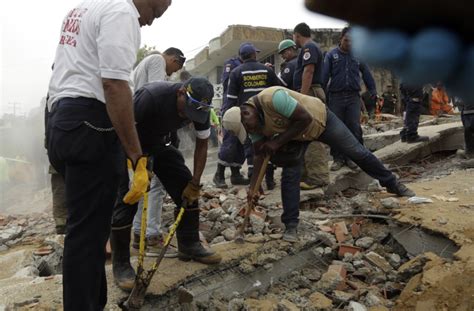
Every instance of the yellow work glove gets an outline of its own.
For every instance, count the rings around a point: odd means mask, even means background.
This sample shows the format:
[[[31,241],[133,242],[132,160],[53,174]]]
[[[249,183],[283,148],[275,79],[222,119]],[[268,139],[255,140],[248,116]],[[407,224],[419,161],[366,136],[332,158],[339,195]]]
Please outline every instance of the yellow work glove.
[[[129,190],[123,199],[124,203],[129,204],[133,204],[137,203],[147,190],[150,182],[149,173],[147,169],[147,157],[143,156],[138,159],[138,160],[134,168],[131,159],[127,159],[127,166],[129,177]]]
[[[188,202],[188,204],[191,204],[198,200],[200,196],[200,192],[201,186],[194,183],[190,181],[187,185],[183,191],[182,196],[182,198]]]

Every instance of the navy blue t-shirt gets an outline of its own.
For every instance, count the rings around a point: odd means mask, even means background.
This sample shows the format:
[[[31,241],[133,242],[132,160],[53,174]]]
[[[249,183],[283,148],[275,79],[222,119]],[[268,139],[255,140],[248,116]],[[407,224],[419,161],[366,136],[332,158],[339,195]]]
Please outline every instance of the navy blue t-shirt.
[[[136,126],[141,144],[144,149],[152,148],[154,145],[162,143],[162,137],[167,135],[191,123],[190,119],[179,117],[176,104],[177,98],[177,91],[184,85],[181,83],[174,83],[163,81],[159,81],[146,84],[134,93],[134,110]],[[196,131],[205,131],[210,129],[210,114],[205,123],[201,123],[193,122]]]
[[[286,87],[292,90],[295,90],[293,81],[297,63],[297,59],[296,57],[291,60],[282,64],[282,65],[279,77],[283,82],[285,87]]]
[[[310,64],[314,64],[315,66],[314,72],[312,80],[312,84],[318,84],[322,85],[322,75],[323,59],[323,55],[320,49],[317,44],[313,41],[309,41],[301,48],[297,58],[297,63],[293,81],[295,90],[300,91],[302,84],[302,79],[303,71],[305,66]]]

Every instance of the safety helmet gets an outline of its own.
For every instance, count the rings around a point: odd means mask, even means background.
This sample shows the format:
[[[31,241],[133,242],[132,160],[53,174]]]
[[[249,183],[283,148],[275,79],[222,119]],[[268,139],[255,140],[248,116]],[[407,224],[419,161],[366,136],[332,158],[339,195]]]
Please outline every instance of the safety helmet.
[[[278,50],[279,55],[281,53],[288,48],[292,47],[296,48],[296,44],[293,40],[289,39],[285,39],[279,43]]]

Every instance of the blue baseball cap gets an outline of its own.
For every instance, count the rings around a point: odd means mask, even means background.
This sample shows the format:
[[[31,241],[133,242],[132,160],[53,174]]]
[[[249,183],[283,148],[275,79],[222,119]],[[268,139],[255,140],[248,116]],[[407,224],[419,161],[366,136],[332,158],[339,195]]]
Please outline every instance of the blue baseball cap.
[[[261,51],[255,47],[252,43],[247,42],[241,44],[239,50],[239,54],[240,56],[244,55],[248,55],[254,53],[258,53]]]

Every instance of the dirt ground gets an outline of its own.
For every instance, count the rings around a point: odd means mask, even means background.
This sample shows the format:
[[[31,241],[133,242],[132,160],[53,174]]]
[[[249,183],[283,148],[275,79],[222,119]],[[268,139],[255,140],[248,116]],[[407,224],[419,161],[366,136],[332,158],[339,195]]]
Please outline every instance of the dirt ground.
[[[456,253],[454,262],[446,262],[438,258],[431,260],[425,265],[423,272],[412,278],[400,296],[394,309],[398,311],[407,310],[427,311],[436,310],[474,310],[474,186],[472,182],[474,177],[474,170],[462,170],[445,177],[433,180],[413,183],[409,186],[421,197],[431,198],[434,203],[418,204],[404,204],[396,218],[403,223],[418,225],[434,232],[439,232],[453,240],[461,249]]]

